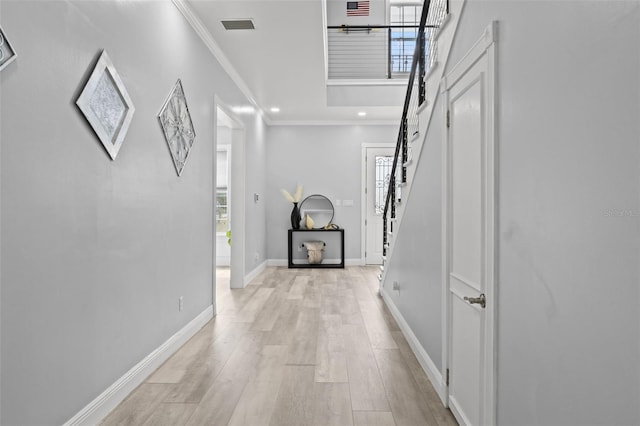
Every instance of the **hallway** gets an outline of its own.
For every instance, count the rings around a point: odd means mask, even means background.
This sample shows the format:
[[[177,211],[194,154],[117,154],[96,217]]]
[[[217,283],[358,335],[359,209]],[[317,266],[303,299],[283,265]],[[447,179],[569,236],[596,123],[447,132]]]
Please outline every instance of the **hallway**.
[[[383,426],[456,425],[453,416],[444,408],[391,315],[377,294],[376,267],[349,267],[343,270],[269,268],[242,290],[228,289],[228,270],[219,270],[217,289],[218,315],[202,329],[109,415],[102,425],[315,425],[350,425]]]

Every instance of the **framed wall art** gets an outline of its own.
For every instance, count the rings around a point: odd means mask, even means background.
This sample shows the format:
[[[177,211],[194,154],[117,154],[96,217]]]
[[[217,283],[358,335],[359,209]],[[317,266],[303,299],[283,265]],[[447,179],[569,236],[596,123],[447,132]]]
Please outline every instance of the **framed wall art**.
[[[107,53],[103,51],[94,69],[76,103],[93,129],[111,158],[115,159],[121,147],[135,112],[135,108],[116,70]]]
[[[6,67],[11,62],[17,58],[17,54],[11,45],[4,32],[0,26],[0,71]]]
[[[177,174],[180,176],[183,170],[192,147],[196,136],[184,93],[183,87],[180,79],[178,79],[158,114],[158,118],[171,154]]]

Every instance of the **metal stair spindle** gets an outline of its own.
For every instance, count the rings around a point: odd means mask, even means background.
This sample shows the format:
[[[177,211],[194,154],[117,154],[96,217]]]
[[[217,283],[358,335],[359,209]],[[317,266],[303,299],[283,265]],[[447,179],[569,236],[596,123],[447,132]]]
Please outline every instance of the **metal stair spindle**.
[[[386,257],[387,251],[387,241],[388,243],[387,234],[387,220],[386,209],[383,215],[383,257]]]
[[[401,202],[403,187],[409,188],[407,166],[412,165],[414,158],[409,153],[409,144],[420,137],[419,132],[418,115],[420,111],[420,106],[426,102],[426,84],[425,79],[428,69],[435,60],[437,47],[436,38],[437,31],[449,12],[449,0],[424,0],[420,22],[408,82],[400,125],[383,213],[383,261],[384,265],[379,276],[381,284],[385,274],[386,264],[390,257],[391,239],[399,226],[401,217],[398,216],[397,207]],[[425,28],[429,28],[429,35],[425,35]],[[427,25],[427,19],[434,21]]]
[[[426,74],[425,57],[425,31],[419,31],[418,36],[418,42],[419,54],[418,58],[419,90],[419,94],[418,105],[422,105],[425,100],[426,96],[426,83],[425,78]]]
[[[394,219],[396,216],[396,194],[395,173],[393,173],[391,179],[390,185],[391,191],[390,189],[392,203],[391,201],[391,219]],[[395,162],[393,168],[395,169]]]
[[[407,169],[405,165],[408,157],[408,121],[405,116],[402,123],[402,161],[402,177],[401,182],[406,184],[407,180]]]

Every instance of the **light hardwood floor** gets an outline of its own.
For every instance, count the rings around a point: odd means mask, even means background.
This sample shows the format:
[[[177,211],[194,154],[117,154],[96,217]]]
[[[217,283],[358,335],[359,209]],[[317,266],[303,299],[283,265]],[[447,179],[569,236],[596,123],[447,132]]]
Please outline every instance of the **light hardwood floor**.
[[[217,283],[218,315],[202,329],[125,400],[104,420],[103,425],[150,425],[343,426],[383,426],[456,425],[453,415],[443,406],[377,291],[376,267],[348,267],[344,269],[303,269],[269,268],[244,289],[230,290],[228,286],[228,270],[219,270]]]

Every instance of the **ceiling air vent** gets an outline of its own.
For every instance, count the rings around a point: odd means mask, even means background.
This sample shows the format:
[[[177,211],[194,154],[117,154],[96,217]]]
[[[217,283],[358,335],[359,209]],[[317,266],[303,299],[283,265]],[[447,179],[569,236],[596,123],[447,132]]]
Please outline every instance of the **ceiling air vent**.
[[[251,30],[255,29],[252,19],[234,19],[232,20],[223,20],[221,21],[226,30]]]

